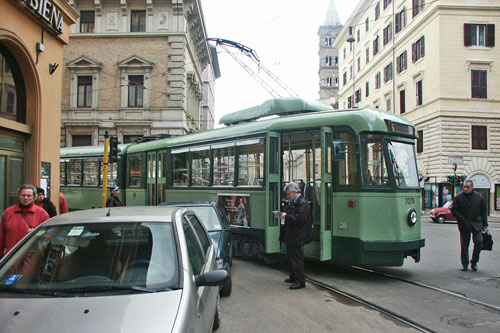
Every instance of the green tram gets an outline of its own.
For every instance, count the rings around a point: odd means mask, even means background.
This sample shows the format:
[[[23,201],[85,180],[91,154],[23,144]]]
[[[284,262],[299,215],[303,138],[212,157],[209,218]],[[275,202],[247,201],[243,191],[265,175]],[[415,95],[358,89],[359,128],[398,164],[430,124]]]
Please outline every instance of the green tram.
[[[222,128],[181,136],[140,143],[121,147],[121,160],[110,172],[115,174],[110,184],[117,183],[122,189],[122,195],[126,205],[157,205],[164,202],[188,200],[205,200],[216,201],[230,222],[233,233],[233,252],[237,255],[265,259],[268,255],[285,252],[279,241],[280,221],[271,211],[282,210],[285,204],[284,186],[291,181],[297,182],[311,206],[313,219],[313,242],[304,246],[305,258],[347,265],[380,266],[402,266],[405,257],[412,256],[418,263],[425,240],[421,238],[420,193],[414,143],[416,138],[414,126],[403,118],[390,113],[370,109],[334,110],[328,106],[293,98],[283,98],[268,101],[260,105],[224,116],[221,120],[226,126]],[[92,148],[62,148],[61,184],[71,209],[89,208],[101,206],[87,197],[102,198],[96,192],[100,182],[94,187],[68,182],[72,161],[80,159],[82,178],[86,177],[83,164],[103,153],[103,147],[95,147],[93,155],[75,154],[78,150],[89,153]]]

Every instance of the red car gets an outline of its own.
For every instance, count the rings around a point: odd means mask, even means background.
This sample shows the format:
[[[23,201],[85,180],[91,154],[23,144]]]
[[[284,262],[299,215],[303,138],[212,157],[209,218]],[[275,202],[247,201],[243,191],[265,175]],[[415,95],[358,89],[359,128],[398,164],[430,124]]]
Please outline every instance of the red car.
[[[453,201],[448,201],[441,207],[435,208],[430,211],[430,216],[433,221],[439,223],[443,223],[446,221],[456,221],[456,217],[453,215],[451,210]]]

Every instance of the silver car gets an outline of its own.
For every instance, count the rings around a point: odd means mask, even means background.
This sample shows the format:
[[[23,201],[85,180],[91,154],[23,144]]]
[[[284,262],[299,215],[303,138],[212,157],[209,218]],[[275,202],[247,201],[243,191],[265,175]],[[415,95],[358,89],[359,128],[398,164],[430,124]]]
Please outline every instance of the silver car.
[[[208,332],[219,327],[219,287],[227,278],[227,271],[216,269],[216,260],[214,248],[207,232],[192,210],[186,208],[168,207],[118,207],[120,208],[87,210],[60,215],[44,223],[22,240],[0,263],[0,325],[2,332]]]

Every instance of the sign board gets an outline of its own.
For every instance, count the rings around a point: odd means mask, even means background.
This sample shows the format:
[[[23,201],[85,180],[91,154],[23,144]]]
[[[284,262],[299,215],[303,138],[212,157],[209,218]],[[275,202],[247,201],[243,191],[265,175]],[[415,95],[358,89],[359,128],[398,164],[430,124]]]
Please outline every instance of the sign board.
[[[59,35],[63,33],[63,14],[61,10],[50,0],[19,0],[20,3],[24,5],[27,9],[41,21],[48,25],[51,29]]]
[[[234,194],[218,193],[218,205],[221,210],[226,217],[229,223],[233,226],[249,227],[251,226],[250,203],[250,194]]]
[[[473,182],[474,184],[474,188],[490,189],[491,188],[491,184],[488,178],[485,176],[481,174],[477,174],[479,175],[474,175],[474,176],[470,178]]]

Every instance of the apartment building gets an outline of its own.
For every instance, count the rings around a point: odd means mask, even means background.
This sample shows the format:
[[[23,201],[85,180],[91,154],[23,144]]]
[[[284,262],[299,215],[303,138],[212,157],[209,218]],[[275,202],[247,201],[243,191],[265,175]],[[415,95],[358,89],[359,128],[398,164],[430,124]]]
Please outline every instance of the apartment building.
[[[336,106],[337,102],[339,87],[338,49],[333,47],[333,43],[342,29],[341,23],[334,0],[330,0],[324,23],[318,30],[319,42],[319,95],[322,102]]]
[[[339,67],[340,81],[339,103],[341,108],[362,107],[379,108],[405,117],[416,125],[419,137],[416,146],[419,172],[427,181],[424,188],[424,208],[438,207],[452,198],[454,190],[446,178],[451,175],[464,175],[475,182],[475,186],[489,201],[489,213],[500,210],[500,113],[500,54],[497,39],[500,22],[500,0],[361,0],[333,45],[340,51]]]
[[[210,46],[205,42],[206,32],[200,0],[69,0],[70,4],[81,16],[71,29],[70,43],[64,50],[61,135],[61,147],[103,144],[106,131],[125,144],[143,136],[179,135],[202,130],[205,117],[203,107],[203,70],[218,71],[218,65],[206,66],[214,62]],[[210,77],[216,78],[215,74],[211,72]],[[214,78],[208,82],[214,84]],[[211,110],[205,114],[214,114]]]

